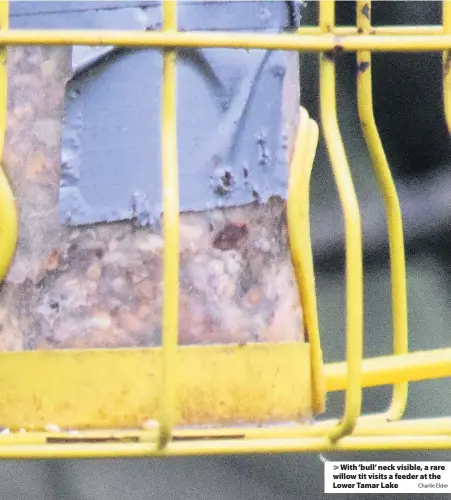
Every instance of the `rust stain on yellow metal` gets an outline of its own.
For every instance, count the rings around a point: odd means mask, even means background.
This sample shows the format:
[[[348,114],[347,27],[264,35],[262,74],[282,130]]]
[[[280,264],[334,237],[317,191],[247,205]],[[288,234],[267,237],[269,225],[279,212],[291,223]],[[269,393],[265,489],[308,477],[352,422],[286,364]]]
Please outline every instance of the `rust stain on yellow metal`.
[[[13,353],[0,353],[0,421],[2,426],[13,428],[43,429],[49,423],[65,428],[127,428],[140,427],[144,421],[158,416],[162,355],[162,348],[133,349],[45,351]],[[310,416],[311,400],[311,375],[309,344],[290,343],[179,347],[176,423],[180,425],[217,424],[292,420]]]

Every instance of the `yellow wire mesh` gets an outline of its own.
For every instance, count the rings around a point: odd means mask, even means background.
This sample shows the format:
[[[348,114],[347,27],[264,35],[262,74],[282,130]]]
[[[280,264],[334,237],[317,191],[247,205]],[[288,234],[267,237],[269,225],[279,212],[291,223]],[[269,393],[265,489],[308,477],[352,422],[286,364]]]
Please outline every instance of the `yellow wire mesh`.
[[[163,47],[162,144],[164,208],[164,237],[163,378],[159,424],[153,429],[133,432],[134,441],[95,444],[96,432],[85,432],[77,442],[60,443],[49,444],[48,433],[0,436],[0,456],[5,458],[169,455],[346,450],[451,449],[451,419],[427,419],[415,421],[398,421],[403,415],[407,400],[408,381],[421,380],[451,376],[451,349],[408,354],[405,264],[401,215],[398,198],[375,123],[372,107],[371,71],[371,51],[443,51],[444,108],[448,126],[451,131],[451,79],[449,51],[451,47],[451,2],[443,2],[443,26],[401,27],[371,27],[371,2],[358,0],[356,27],[335,27],[335,3],[331,0],[321,0],[319,26],[304,28],[293,34],[266,34],[207,32],[177,32],[177,2],[165,0],[163,30],[159,32],[48,30],[8,30],[8,1],[0,2],[1,86],[0,154],[5,130],[6,86],[5,48],[7,44],[94,45]],[[179,246],[178,235],[179,219],[176,114],[176,51],[177,47],[222,47],[314,51],[320,53],[321,123],[344,214],[346,243],[347,343],[346,362],[325,366],[325,379],[321,373],[322,361],[309,230],[309,180],[318,138],[318,129],[305,110],[301,109],[302,119],[290,174],[287,210],[290,244],[310,338],[313,394],[313,407],[320,411],[324,405],[324,388],[329,391],[345,390],[345,407],[342,419],[307,425],[279,428],[216,429],[208,431],[197,429],[180,431],[173,428],[177,373],[177,351]],[[358,202],[337,120],[334,53],[338,50],[357,52],[358,70],[358,108],[363,131],[386,207],[390,247],[393,315],[394,356],[363,360],[363,277],[361,225]],[[4,175],[0,173],[0,277],[4,277],[12,257],[17,236],[17,217],[12,194]],[[363,387],[395,383],[392,404],[386,413],[365,417],[360,416]]]
[[[394,183],[378,132],[373,112],[371,69],[371,55],[369,51],[357,52],[357,84],[358,110],[363,133],[368,147],[378,182],[382,193],[387,215],[391,270],[392,290],[393,346],[394,354],[406,354],[408,350],[408,329],[406,276],[402,219],[400,206]],[[398,383],[394,388],[392,404],[388,411],[379,417],[391,421],[402,418],[407,403],[408,389],[407,383]],[[357,3],[357,25],[363,34],[369,34],[371,27],[371,6],[367,2],[360,0]]]

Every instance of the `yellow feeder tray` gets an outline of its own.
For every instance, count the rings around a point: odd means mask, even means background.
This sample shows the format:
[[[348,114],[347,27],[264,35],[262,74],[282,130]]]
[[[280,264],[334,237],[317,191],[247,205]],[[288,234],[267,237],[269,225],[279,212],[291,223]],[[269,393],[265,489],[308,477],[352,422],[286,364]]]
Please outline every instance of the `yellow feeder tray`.
[[[0,41],[3,60],[7,44],[86,45],[108,45],[164,48],[162,114],[162,145],[164,209],[164,282],[163,341],[162,348],[0,353],[0,423],[11,430],[0,435],[0,458],[146,456],[172,456],[235,453],[418,449],[451,449],[451,418],[408,421],[401,420],[407,401],[408,382],[451,376],[451,349],[408,354],[405,264],[401,215],[397,195],[373,116],[371,88],[371,51],[444,51],[444,110],[451,131],[448,52],[451,48],[451,3],[443,2],[444,26],[427,27],[371,27],[371,2],[357,1],[357,26],[335,28],[335,2],[321,0],[319,27],[302,28],[295,34],[265,34],[177,32],[177,2],[163,1],[164,24],[161,32],[45,30],[8,30],[8,1],[0,2]],[[321,53],[321,123],[344,214],[346,242],[347,345],[346,362],[323,366],[318,323],[309,220],[309,184],[318,138],[318,127],[302,108],[300,126],[290,172],[287,212],[290,247],[303,308],[309,342],[179,347],[177,343],[178,330],[179,216],[175,89],[175,63],[177,47],[221,47],[313,51]],[[362,241],[359,207],[337,120],[334,53],[337,49],[357,52],[359,116],[387,210],[392,278],[394,356],[363,360],[363,286]],[[0,177],[0,276],[4,277],[10,263],[17,237],[17,218],[12,195],[3,173]],[[395,384],[391,407],[382,414],[361,416],[362,387]],[[273,421],[301,422],[324,410],[326,392],[345,390],[344,416],[339,420],[271,426],[261,424]],[[6,106],[6,68],[3,63],[0,78],[1,137],[3,142]],[[214,427],[191,427],[208,421]]]
[[[156,412],[161,395],[163,352],[161,348],[145,349],[117,349],[42,351],[0,354],[0,420],[4,426],[16,431],[21,428],[43,430],[50,422],[66,429],[120,429],[141,428]],[[278,344],[256,344],[239,347],[226,345],[180,347],[177,351],[177,378],[175,419],[176,425],[231,424],[235,422],[294,421],[311,417],[310,355],[308,344],[286,342]]]

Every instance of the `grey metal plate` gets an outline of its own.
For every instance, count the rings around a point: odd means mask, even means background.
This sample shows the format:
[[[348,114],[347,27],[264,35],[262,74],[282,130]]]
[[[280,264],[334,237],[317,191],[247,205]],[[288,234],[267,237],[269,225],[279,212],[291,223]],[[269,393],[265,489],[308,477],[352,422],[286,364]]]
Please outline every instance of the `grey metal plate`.
[[[60,214],[62,222],[75,225],[136,218],[140,224],[151,224],[159,217],[162,207],[160,134],[162,57],[160,50],[75,47],[73,51],[73,76],[67,89],[62,155],[62,174],[60,194]],[[284,83],[289,65],[297,64],[294,57],[280,51],[219,49],[179,50],[178,63],[178,128],[181,211],[191,211],[249,203],[256,199],[263,201],[274,195],[285,196],[288,170],[286,158],[287,136],[281,113]],[[11,21],[13,28],[158,29],[161,18],[161,5],[135,7],[150,2],[121,2],[128,7],[117,8],[118,2],[40,2],[42,10],[38,10],[37,2],[24,2],[20,9],[14,1]],[[216,2],[180,2],[179,19],[181,29],[202,29],[279,31],[291,23],[288,2]],[[297,103],[293,102],[293,114],[297,113]],[[101,3],[107,8],[96,10]]]

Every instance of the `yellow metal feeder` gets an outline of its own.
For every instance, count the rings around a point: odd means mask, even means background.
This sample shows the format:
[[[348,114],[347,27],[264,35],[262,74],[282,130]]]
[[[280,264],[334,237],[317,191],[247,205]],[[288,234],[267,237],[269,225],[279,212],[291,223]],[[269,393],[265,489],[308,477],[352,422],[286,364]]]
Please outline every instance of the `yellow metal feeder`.
[[[161,32],[46,30],[8,30],[8,1],[0,2],[0,33],[1,55],[0,74],[0,132],[2,152],[6,123],[6,45],[105,45],[164,48],[162,114],[162,145],[164,209],[164,264],[163,337],[162,348],[48,351],[0,353],[0,422],[12,432],[0,434],[0,458],[167,456],[243,453],[415,449],[451,449],[451,418],[409,421],[401,420],[407,403],[408,382],[451,376],[451,348],[425,352],[408,353],[405,262],[401,213],[395,187],[377,130],[372,109],[371,51],[443,51],[444,79],[444,106],[448,126],[451,132],[451,77],[448,52],[451,48],[451,2],[443,2],[443,26],[411,27],[371,27],[371,2],[358,1],[356,27],[335,27],[335,2],[321,0],[319,27],[302,28],[294,34],[267,34],[177,31],[177,2],[163,0],[164,23]],[[273,343],[178,347],[179,209],[175,91],[175,67],[177,47],[253,48],[316,52],[320,53],[321,122],[345,219],[346,251],[346,273],[347,349],[345,362],[323,366],[319,331],[309,223],[309,182],[318,140],[318,127],[303,108],[290,172],[287,211],[290,247],[310,341],[306,343]],[[363,360],[363,277],[361,225],[359,207],[337,119],[334,50],[356,51],[361,70],[358,74],[358,108],[363,131],[386,206],[389,233],[394,320],[392,356]],[[258,422],[261,415],[271,414],[274,420],[296,421],[298,417],[323,412],[327,391],[345,391],[345,409],[341,420],[279,426],[188,427],[179,424],[217,421]],[[14,254],[18,230],[14,197],[4,173],[0,170],[0,277],[4,279]],[[391,407],[383,414],[361,416],[362,388],[380,385],[394,385]],[[150,420],[158,410],[157,420]]]

